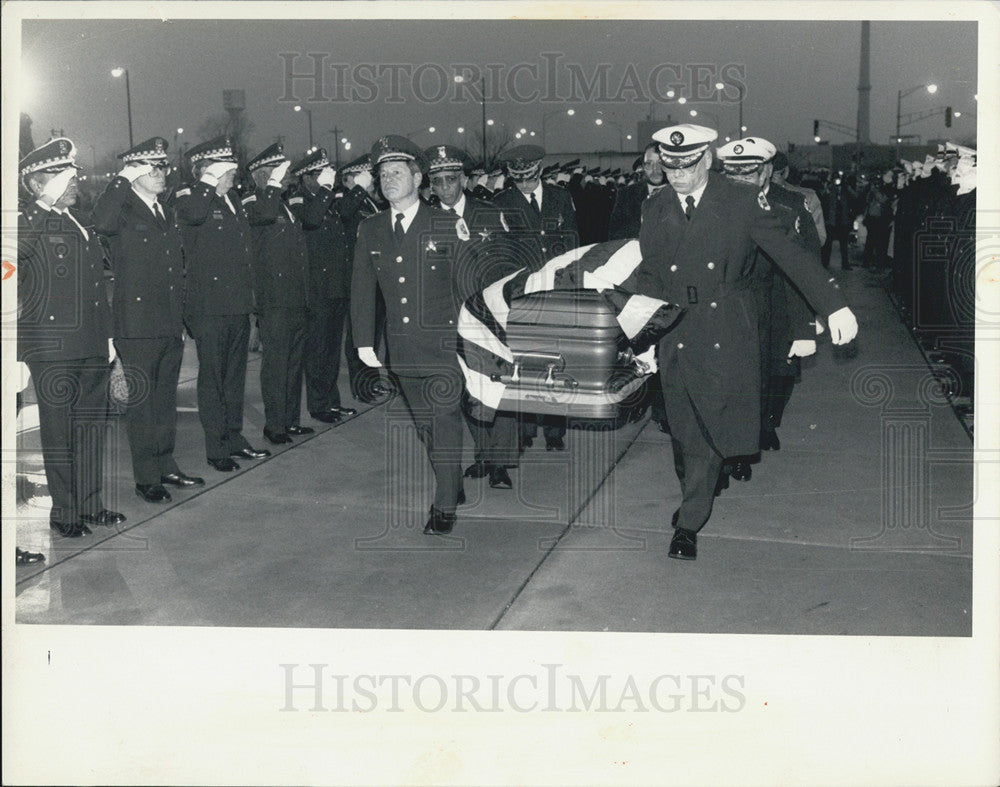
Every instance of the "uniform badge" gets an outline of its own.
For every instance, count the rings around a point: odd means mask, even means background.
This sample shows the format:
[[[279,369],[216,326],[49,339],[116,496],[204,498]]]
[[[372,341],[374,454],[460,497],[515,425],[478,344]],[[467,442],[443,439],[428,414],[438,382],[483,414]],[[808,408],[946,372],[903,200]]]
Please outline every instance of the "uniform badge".
[[[759,192],[757,200],[758,204],[762,209],[766,211],[770,211],[771,207],[765,196],[764,192]]]
[[[456,222],[455,229],[460,240],[467,241],[470,239],[470,234],[469,229],[464,219],[460,217]]]
[[[736,155],[738,155],[742,154],[744,149],[742,145],[738,144],[734,146],[733,150]]]
[[[796,216],[795,222],[795,226],[794,226],[796,234],[801,234],[800,221],[800,217]]]
[[[482,241],[486,242],[490,240],[492,234],[489,229],[484,228],[478,232],[479,235]]]
[[[557,228],[560,229],[562,228],[564,222],[564,218],[561,214],[558,218],[557,224]]]
[[[433,239],[428,241],[426,248],[426,252],[437,252],[437,247]]]
[[[680,146],[684,141],[684,135],[678,131],[674,131],[670,136],[670,141],[672,145],[676,146]]]

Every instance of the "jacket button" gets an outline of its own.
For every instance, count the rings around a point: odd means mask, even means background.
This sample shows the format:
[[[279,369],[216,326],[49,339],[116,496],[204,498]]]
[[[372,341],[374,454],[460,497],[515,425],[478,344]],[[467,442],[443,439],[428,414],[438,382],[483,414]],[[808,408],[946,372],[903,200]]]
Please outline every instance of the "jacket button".
[[[540,231],[540,235],[544,236],[546,231],[542,230]]]
[[[396,262],[399,263],[403,262],[403,257],[401,256],[397,256],[396,258]]]
[[[51,321],[55,319],[54,315],[50,315],[49,318],[50,322]],[[96,301],[95,304],[96,306]]]
[[[136,299],[136,301],[141,301],[141,297],[137,296]]]
[[[711,262],[707,263],[707,268],[710,270],[714,270],[715,266],[715,264],[714,262]]]
[[[434,265],[432,265],[431,268],[431,270],[436,270],[436,266]]]
[[[213,277],[214,282],[215,281],[218,281],[218,277],[216,276],[217,277]]]
[[[709,306],[713,309],[717,308],[717,303],[715,302],[711,302]]]
[[[405,316],[402,318],[402,322],[404,323],[408,323],[409,321],[409,317]]]
[[[400,276],[398,280],[400,284],[405,282],[405,277],[401,276]]]
[[[401,297],[400,301],[402,304],[406,304],[408,301],[409,300],[405,297]]]
[[[172,267],[168,267],[168,272],[172,272]]]
[[[678,266],[676,265],[671,265],[670,270],[672,272],[676,272],[678,268]]]
[[[715,349],[720,349],[720,344],[718,343],[716,343],[713,345]]]
[[[678,343],[677,346],[678,349],[683,349],[684,346],[683,343]]]

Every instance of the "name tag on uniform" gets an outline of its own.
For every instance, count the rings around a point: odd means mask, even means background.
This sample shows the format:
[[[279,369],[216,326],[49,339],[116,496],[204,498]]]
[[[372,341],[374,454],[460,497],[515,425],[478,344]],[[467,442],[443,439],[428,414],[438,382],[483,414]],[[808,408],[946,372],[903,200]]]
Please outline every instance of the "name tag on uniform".
[[[135,226],[137,231],[147,231],[151,228],[147,223],[137,222]]]
[[[213,214],[212,216],[213,220],[218,221],[223,221],[223,213],[219,210],[213,210]]]
[[[688,286],[687,288],[688,304],[698,304],[698,298],[697,287],[693,286]]]
[[[370,251],[370,261],[374,263],[380,261],[381,253],[380,251]]]

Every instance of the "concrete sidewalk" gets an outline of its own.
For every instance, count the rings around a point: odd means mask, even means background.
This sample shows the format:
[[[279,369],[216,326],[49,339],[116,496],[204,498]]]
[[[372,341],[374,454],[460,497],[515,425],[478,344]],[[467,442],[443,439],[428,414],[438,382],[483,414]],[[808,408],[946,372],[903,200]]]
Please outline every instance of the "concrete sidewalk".
[[[861,328],[856,357],[846,359],[825,340],[803,374],[779,431],[783,449],[763,455],[749,484],[732,483],[718,500],[693,564],[666,559],[670,517],[680,500],[668,437],[644,422],[605,432],[570,430],[565,454],[529,449],[508,492],[466,479],[468,499],[452,537],[432,538],[422,535],[433,479],[399,399],[373,408],[358,406],[360,415],[332,427],[303,418],[318,431],[260,462],[242,462],[242,472],[223,475],[206,466],[194,399],[194,367],[188,357],[182,375],[177,459],[185,472],[204,475],[209,485],[193,493],[177,491],[170,505],[156,508],[134,496],[124,429],[115,429],[106,504],[129,516],[124,528],[77,540],[50,539],[44,498],[35,497],[19,509],[18,543],[48,555],[46,564],[18,569],[16,610],[18,622],[365,628],[412,628],[967,636],[971,634],[973,446],[873,273],[853,270],[840,276]],[[258,359],[251,358],[245,433],[253,445],[263,444]],[[27,470],[40,468],[27,434],[19,462]]]

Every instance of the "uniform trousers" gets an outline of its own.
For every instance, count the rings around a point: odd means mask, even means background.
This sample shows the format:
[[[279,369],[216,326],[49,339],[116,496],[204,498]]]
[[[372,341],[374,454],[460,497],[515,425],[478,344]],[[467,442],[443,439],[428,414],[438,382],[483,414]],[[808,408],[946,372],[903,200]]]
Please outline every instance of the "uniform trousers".
[[[714,501],[714,496],[724,458],[716,450],[686,390],[676,355],[661,343],[659,357],[668,359],[661,369],[661,383],[664,395],[664,404],[667,420],[670,426],[675,468],[681,486],[682,500],[677,519],[677,528],[698,532],[710,517]]]
[[[467,415],[467,423],[473,438],[476,462],[503,465],[517,465],[519,460],[517,418],[513,413],[497,412],[492,423],[483,422]]]
[[[340,367],[341,347],[344,346],[345,356],[349,358],[350,348],[344,344],[345,328],[349,327],[349,299],[338,298],[311,306],[308,311],[304,356],[307,410],[311,413],[319,413],[341,405],[341,397],[337,383]]]
[[[104,444],[109,405],[108,392],[111,369],[106,355],[79,359],[48,361],[27,360],[27,364],[35,387],[39,413],[39,427],[43,458],[49,493],[53,503],[50,515],[50,521],[68,524],[77,522],[81,514],[94,515],[103,510],[102,491]]]
[[[288,427],[298,425],[300,418],[303,372],[303,352],[306,328],[306,314],[303,309],[267,307],[260,310],[259,323],[263,352],[260,379],[265,415],[265,425],[268,430],[277,433],[284,433]]]
[[[436,480],[434,507],[446,514],[454,514],[462,484],[463,413],[461,406],[462,381],[460,371],[449,372],[422,377],[400,376],[396,378],[419,437],[424,446]]]
[[[115,338],[115,346],[122,359],[130,389],[126,418],[127,432],[132,459],[133,473],[136,484],[159,484],[161,476],[180,472],[173,455],[175,444],[177,415],[176,408],[177,388],[183,353],[183,342],[180,336],[151,338]]]
[[[199,416],[205,435],[207,457],[211,460],[227,458],[232,453],[251,446],[242,434],[246,370],[249,346],[250,326],[247,314],[235,315],[203,315],[190,317],[185,321],[189,332],[195,340],[199,364],[197,391]]]

